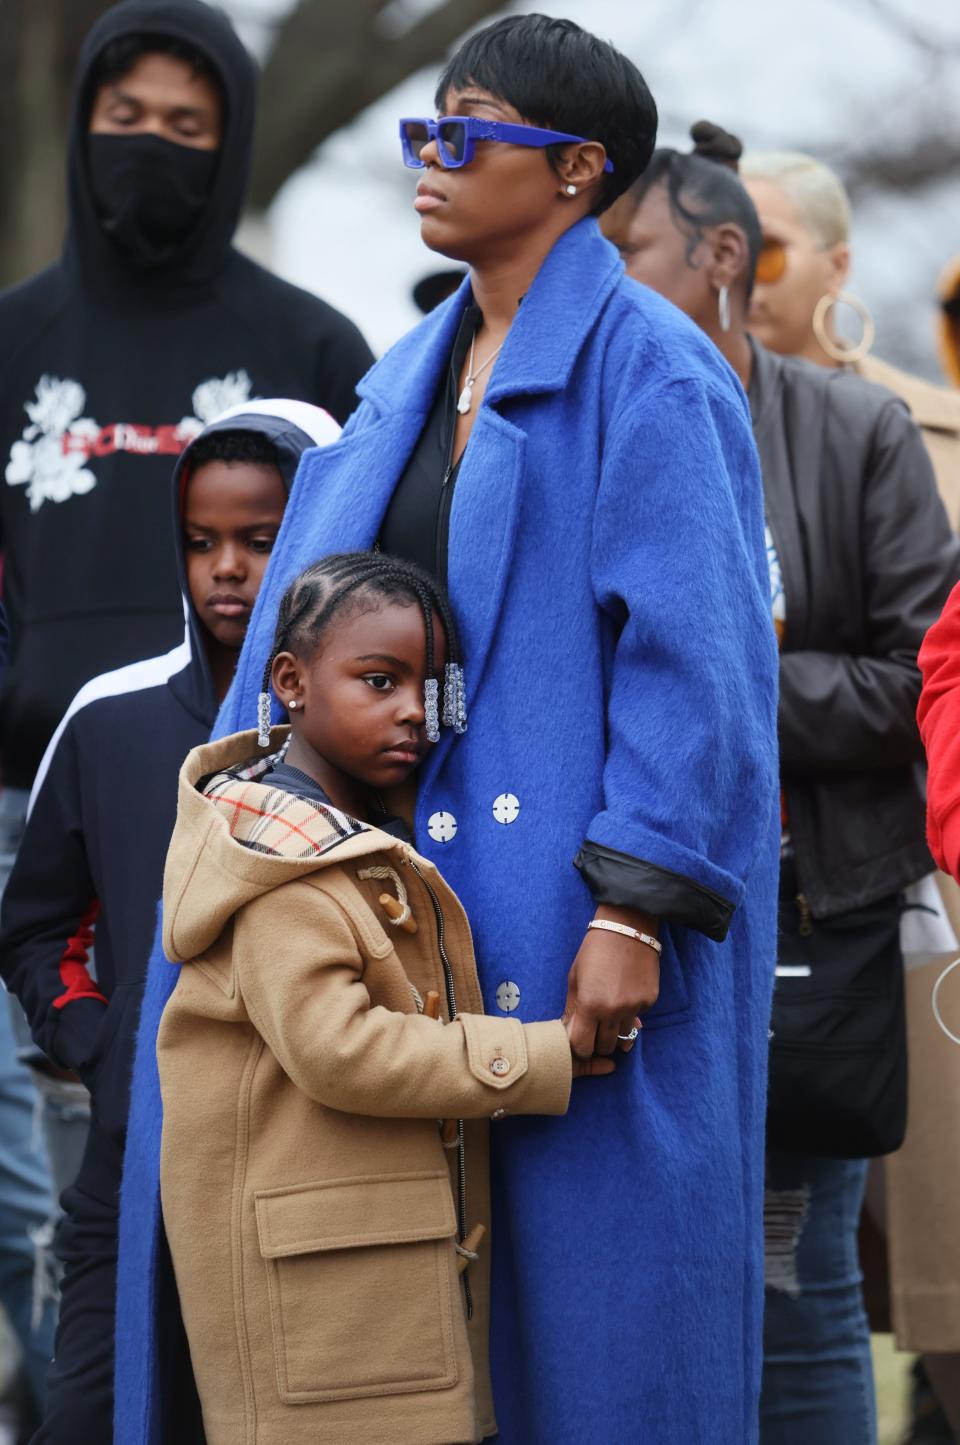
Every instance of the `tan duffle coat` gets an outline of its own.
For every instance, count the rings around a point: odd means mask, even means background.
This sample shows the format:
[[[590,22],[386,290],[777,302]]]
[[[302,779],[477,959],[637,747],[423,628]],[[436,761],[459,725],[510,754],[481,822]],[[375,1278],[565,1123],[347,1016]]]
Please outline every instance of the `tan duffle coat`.
[[[573,1074],[567,1035],[559,1021],[529,1023],[483,1015],[468,919],[435,868],[403,841],[230,769],[256,756],[255,733],[246,733],[194,750],[181,770],[177,821],[164,878],[164,948],[183,967],[163,1016],[157,1044],[164,1113],[161,1167],[162,1206],[210,1445],[440,1445],[477,1441],[495,1432],[487,1359],[489,1250],[482,1242],[465,1273],[461,1240],[489,1221],[486,1121],[511,1113],[564,1113]],[[440,1136],[442,1118],[463,1120],[463,1150]],[[444,1000],[439,1021],[420,1012],[429,990]],[[399,926],[380,900],[395,914],[406,898],[411,921]]]

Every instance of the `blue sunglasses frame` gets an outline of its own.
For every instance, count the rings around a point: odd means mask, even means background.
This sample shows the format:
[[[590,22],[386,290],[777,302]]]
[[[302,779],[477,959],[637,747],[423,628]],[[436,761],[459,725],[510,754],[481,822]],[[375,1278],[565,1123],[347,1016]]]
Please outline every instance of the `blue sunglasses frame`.
[[[524,125],[518,125],[475,117],[445,116],[435,120],[425,117],[405,117],[398,122],[404,164],[409,168],[424,169],[425,164],[414,151],[412,139],[404,127],[414,125],[426,128],[426,138],[417,142],[422,147],[435,140],[441,165],[445,169],[457,169],[467,165],[474,159],[476,142],[481,141],[492,141],[535,148],[544,148],[553,144],[574,143],[587,143],[586,138],[565,133]],[[442,134],[442,128],[448,125],[463,127],[463,153],[459,159],[449,151]],[[614,170],[613,163],[607,158],[603,170],[611,174]]]

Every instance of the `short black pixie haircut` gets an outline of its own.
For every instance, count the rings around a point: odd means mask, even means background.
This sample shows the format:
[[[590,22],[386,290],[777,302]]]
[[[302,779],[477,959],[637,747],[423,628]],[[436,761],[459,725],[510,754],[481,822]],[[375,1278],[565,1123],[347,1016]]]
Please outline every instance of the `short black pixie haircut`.
[[[689,260],[704,237],[704,228],[734,222],[744,231],[748,244],[749,260],[746,278],[746,298],[752,294],[755,270],[762,245],[762,231],[755,207],[736,171],[743,146],[738,138],[708,121],[699,121],[692,126],[690,133],[695,145],[690,153],[664,148],[656,150],[645,173],[630,187],[629,198],[636,210],[654,185],[666,188],[671,212],[678,228],[688,236],[687,255]]]
[[[224,102],[225,98],[222,80],[216,68],[204,53],[187,42],[170,36],[143,34],[130,34],[119,37],[108,43],[96,58],[91,69],[86,91],[89,105],[99,89],[106,85],[114,85],[125,77],[144,55],[160,53],[190,65],[193,76],[202,76],[215,84]]]
[[[279,451],[274,443],[261,433],[239,429],[216,431],[199,437],[190,448],[189,460],[191,472],[212,462],[256,464],[271,466],[281,470]]]
[[[435,103],[440,114],[448,91],[473,86],[487,91],[513,107],[527,122],[602,143],[615,169],[603,177],[595,213],[605,210],[642,175],[655,146],[658,118],[656,104],[639,70],[614,47],[567,20],[530,14],[503,18],[468,38],[448,63],[438,82]],[[547,147],[549,161],[554,167],[562,147]]]

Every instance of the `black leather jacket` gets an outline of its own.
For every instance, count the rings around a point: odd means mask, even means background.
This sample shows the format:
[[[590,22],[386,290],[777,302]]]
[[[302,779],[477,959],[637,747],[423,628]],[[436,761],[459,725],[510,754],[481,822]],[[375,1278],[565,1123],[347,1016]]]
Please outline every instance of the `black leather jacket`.
[[[827,916],[868,904],[920,878],[934,867],[925,843],[922,750],[915,719],[920,683],[915,655],[960,574],[960,547],[949,526],[920,433],[899,397],[852,374],[776,355],[753,342],[754,365],[749,394],[764,483],[767,517],[782,568],[787,610],[781,662],[780,736],[782,778],[800,885],[814,916]]]

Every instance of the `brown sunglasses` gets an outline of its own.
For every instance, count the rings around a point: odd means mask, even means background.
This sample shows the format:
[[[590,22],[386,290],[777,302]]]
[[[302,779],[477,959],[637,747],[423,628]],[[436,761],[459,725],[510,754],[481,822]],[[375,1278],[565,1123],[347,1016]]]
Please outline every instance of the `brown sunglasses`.
[[[755,282],[762,284],[774,284],[782,279],[787,267],[787,248],[784,243],[770,239],[764,239],[758,255],[755,272]]]

